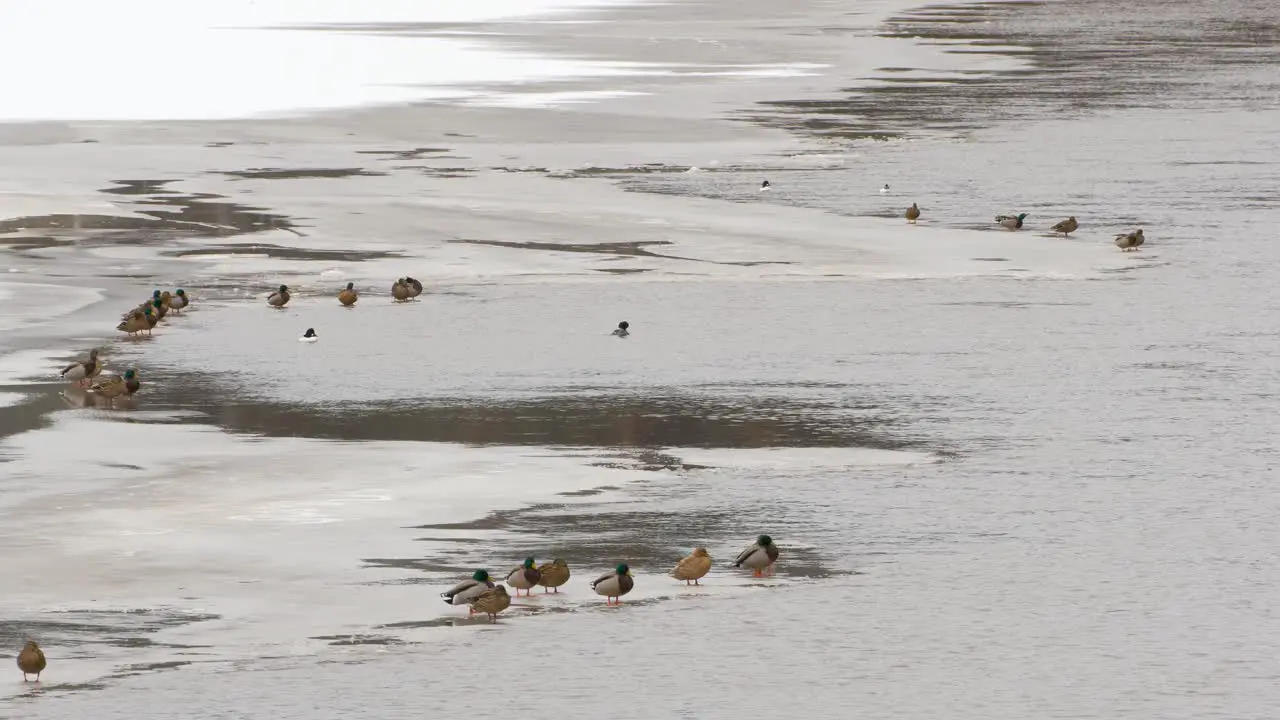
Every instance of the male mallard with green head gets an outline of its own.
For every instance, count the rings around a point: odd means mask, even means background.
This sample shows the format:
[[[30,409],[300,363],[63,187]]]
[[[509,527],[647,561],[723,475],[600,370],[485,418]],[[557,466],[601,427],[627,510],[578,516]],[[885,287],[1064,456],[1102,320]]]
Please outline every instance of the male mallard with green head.
[[[1059,222],[1052,226],[1052,231],[1056,233],[1062,233],[1066,238],[1072,232],[1076,231],[1078,228],[1078,222],[1074,216],[1071,216],[1067,219]]]
[[[283,308],[290,300],[290,296],[287,285],[281,284],[277,291],[271,293],[268,298],[267,301],[270,306],[276,308]]]
[[[528,556],[520,566],[513,569],[506,576],[505,581],[517,590],[516,594],[517,598],[521,589],[526,590],[526,596],[530,594],[531,588],[537,584],[541,576],[540,571],[536,568],[534,558]]]
[[[27,641],[17,657],[17,664],[24,676],[24,682],[28,682],[27,675],[32,674],[36,675],[36,682],[39,682],[39,676],[47,666],[46,656],[35,641]]]
[[[358,294],[354,287],[354,282],[348,282],[345,289],[342,290],[338,295],[338,299],[343,306],[350,307],[354,305],[358,299]]]
[[[1015,216],[1005,215],[1000,215],[996,216],[995,221],[1002,227],[1008,230],[1014,231],[1022,228],[1024,219],[1028,216],[1028,213],[1021,213]]]
[[[558,594],[558,587],[564,585],[570,578],[570,569],[566,561],[560,558],[556,558],[552,562],[543,564],[538,567],[540,576],[537,584],[544,587],[544,594],[551,588]]]
[[[1140,228],[1132,232],[1117,234],[1114,241],[1117,246],[1126,252],[1133,250],[1142,245],[1145,241],[1142,228]]]
[[[403,278],[399,278],[392,286],[391,291],[394,301],[401,302],[409,299],[409,287]]]
[[[81,386],[101,373],[102,365],[98,360],[99,350],[95,348],[91,350],[88,360],[71,364],[62,370],[60,374],[65,380],[74,381]]]
[[[171,298],[169,303],[171,310],[177,313],[189,305],[189,299],[184,289],[178,288]]]
[[[109,405],[113,403],[114,399],[121,396],[133,396],[140,388],[140,382],[134,369],[129,369],[123,375],[110,377],[91,386],[87,392],[106,399]]]
[[[913,202],[912,206],[906,210],[905,217],[910,224],[915,224],[921,213],[916,203]]]
[[[440,594],[446,604],[457,606],[467,604],[494,586],[487,571],[483,569],[477,569],[470,578],[459,583],[449,590]],[[475,612],[474,608],[469,611],[470,615]]]
[[[494,587],[483,592],[470,602],[471,613],[480,613],[487,614],[492,622],[496,622],[497,614],[509,607],[511,603],[510,596],[507,592],[505,586],[499,584]]]
[[[669,574],[674,578],[685,581],[687,586],[691,580],[696,585],[699,579],[708,573],[712,565],[712,560],[705,548],[697,546],[691,554],[681,560]]]
[[[779,555],[779,550],[768,535],[760,535],[756,543],[746,548],[738,555],[733,564],[734,567],[746,567],[753,570],[753,577],[763,577],[767,569],[772,575],[772,568]]]
[[[606,596],[608,604],[620,604],[620,597],[630,592],[634,586],[634,581],[627,564],[621,563],[616,566],[614,571],[601,576],[591,582],[591,586],[598,595]]]
[[[404,282],[408,290],[408,295],[410,299],[415,298],[421,294],[423,290],[423,286],[421,282],[411,277],[404,278]]]

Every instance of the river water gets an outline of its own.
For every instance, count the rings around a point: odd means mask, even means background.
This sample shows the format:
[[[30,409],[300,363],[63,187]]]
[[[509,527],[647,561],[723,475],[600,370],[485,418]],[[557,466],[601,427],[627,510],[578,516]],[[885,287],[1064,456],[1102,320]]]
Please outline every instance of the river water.
[[[198,285],[203,306],[145,341],[110,346],[115,367],[138,367],[147,385],[123,410],[85,409],[82,394],[12,381],[0,500],[6,526],[1,638],[39,638],[52,662],[40,689],[15,682],[0,703],[0,716],[76,718],[402,717],[454,713],[504,713],[532,717],[1273,718],[1279,713],[1276,594],[1273,404],[1280,393],[1276,228],[1280,177],[1280,11],[1266,3],[1110,3],[1070,0],[892,11],[850,42],[900,40],[984,55],[946,67],[890,65],[846,77],[850,89],[765,96],[722,110],[724,139],[708,151],[651,141],[649,121],[617,111],[636,142],[584,139],[561,109],[565,146],[453,137],[444,157],[399,174],[391,162],[360,165],[386,175],[337,179],[244,179],[251,191],[219,190],[308,235],[157,236],[16,251],[15,261],[74,277],[119,274],[101,293],[129,292],[130,274]],[[520,598],[495,625],[470,621],[436,595],[477,566],[504,572],[526,556],[567,558],[576,574],[560,596]],[[762,531],[783,548],[776,576],[760,581],[728,569],[727,560]],[[836,32],[837,12],[817,3],[787,14],[789,52]],[[585,582],[621,559],[635,569],[636,591],[609,609]],[[688,588],[662,574],[695,545],[706,545],[717,564],[702,587]],[[393,306],[384,287],[416,262],[430,282],[420,303]],[[288,167],[304,151],[281,143],[216,166]],[[618,15],[637,27],[710,12],[675,5]],[[281,276],[300,289],[287,311],[266,311],[260,298]],[[355,311],[339,308],[330,295],[348,275],[370,284]],[[756,37],[726,19],[717,43],[743,54]],[[135,185],[141,201],[189,208],[200,199]],[[1139,253],[1119,253],[1111,236],[1141,225],[1149,239]],[[1020,234],[993,230],[995,213],[1029,212]],[[1051,238],[1046,227],[1072,214],[1082,225],[1072,238]],[[315,140],[330,168],[357,156]],[[925,213],[915,229],[897,218],[912,201]],[[115,157],[116,181],[148,172]],[[476,114],[472,132],[486,138],[497,115]],[[308,325],[322,336],[314,346],[294,342]],[[622,318],[633,324],[629,339],[607,335]],[[786,128],[791,145],[756,132]],[[167,168],[200,163],[175,152]],[[769,62],[820,62],[798,53]]]

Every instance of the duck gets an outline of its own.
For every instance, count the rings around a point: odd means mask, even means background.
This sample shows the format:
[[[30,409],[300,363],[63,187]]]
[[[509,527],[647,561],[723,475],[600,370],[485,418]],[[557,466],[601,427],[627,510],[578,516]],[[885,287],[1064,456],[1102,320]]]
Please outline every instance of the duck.
[[[1026,213],[1021,213],[1015,216],[1005,215],[999,215],[995,217],[995,221],[1002,227],[1011,231],[1023,228],[1023,221],[1029,215]]]
[[[538,567],[540,576],[537,584],[544,587],[544,594],[550,590],[558,594],[558,587],[563,585],[570,579],[570,569],[566,561],[560,558],[555,558],[552,562],[543,564]]]
[[[1079,226],[1075,216],[1071,216],[1067,219],[1059,222],[1052,226],[1051,230],[1056,233],[1062,233],[1066,238],[1072,232],[1076,231]]]
[[[542,574],[537,568],[533,557],[527,557],[521,565],[511,570],[504,581],[516,589],[517,598],[521,589],[525,590],[526,597],[531,593],[531,588],[537,584]]]
[[[394,301],[401,302],[409,299],[409,287],[405,282],[404,278],[400,278],[392,286],[391,291]]]
[[[139,308],[131,311],[117,327],[117,330],[125,332],[132,337],[136,337],[136,334],[148,329],[151,327],[145,316],[151,312],[149,307],[144,310]]]
[[[157,289],[153,293],[152,298],[148,301],[154,309],[158,320],[162,320],[169,310],[164,298],[165,293]]]
[[[912,206],[906,210],[905,217],[909,224],[915,224],[921,213],[917,204],[913,202]]]
[[[440,594],[446,604],[457,606],[470,604],[472,600],[478,597],[486,591],[495,587],[486,569],[477,569],[470,578],[459,583],[449,590]],[[468,614],[474,614],[475,610],[473,607]]]
[[[736,568],[745,567],[752,569],[754,577],[763,577],[765,569],[772,573],[772,568],[779,555],[778,549],[769,536],[761,534],[757,539],[756,543],[746,548],[738,555],[733,564]]]
[[[612,336],[623,337],[629,336],[629,323],[626,321],[621,321],[616,328],[611,334]]]
[[[299,338],[299,342],[310,343],[318,342],[318,336],[313,328],[309,328],[305,331],[304,335]]]
[[[28,640],[17,656],[17,665],[24,675],[23,682],[28,682],[27,675],[32,674],[36,675],[35,681],[39,683],[39,676],[47,666],[47,662],[43,652],[36,642]]]
[[[101,373],[103,363],[98,362],[99,350],[95,348],[90,351],[88,360],[74,363],[64,368],[60,374],[64,380],[76,381],[77,385],[82,386]]]
[[[685,581],[687,586],[691,580],[695,585],[699,584],[698,580],[709,572],[713,561],[704,547],[696,547],[692,553],[681,560],[669,574],[674,578]]]
[[[423,286],[421,282],[411,277],[406,276],[404,280],[409,292],[409,298],[417,298],[423,291]]]
[[[879,189],[880,193],[887,193],[891,190],[889,184],[885,184],[884,186]]]
[[[171,309],[172,299],[172,295],[169,290],[164,290],[161,294],[160,298],[166,310]]]
[[[271,293],[267,299],[268,304],[272,307],[279,308],[283,308],[289,301],[291,297],[287,286],[282,284],[277,291]]]
[[[768,180],[764,180],[758,190],[762,192],[771,190],[771,185]]]
[[[496,622],[497,614],[509,607],[511,603],[511,599],[504,585],[499,584],[494,587],[483,592],[470,602],[470,612],[487,614],[491,622]]]
[[[606,596],[608,604],[620,604],[620,597],[630,592],[634,586],[634,581],[627,564],[619,563],[613,572],[604,574],[591,582],[591,586],[598,595]]]
[[[158,323],[160,319],[158,312],[158,308],[161,302],[157,299],[152,301],[152,304],[144,311],[144,316],[148,324],[148,334]]]
[[[1132,232],[1117,234],[1114,241],[1119,248],[1126,252],[1133,250],[1142,245],[1145,241],[1142,228],[1140,228]]]
[[[122,375],[111,377],[94,384],[89,388],[88,392],[107,400],[109,405],[113,403],[114,399],[121,396],[133,396],[140,388],[140,382],[134,369],[129,369]]]
[[[345,288],[338,295],[338,299],[341,304],[346,307],[351,307],[358,301],[358,294],[354,287],[354,282],[348,282]]]
[[[177,313],[189,306],[189,299],[183,288],[177,288],[170,300],[169,304],[171,310]]]

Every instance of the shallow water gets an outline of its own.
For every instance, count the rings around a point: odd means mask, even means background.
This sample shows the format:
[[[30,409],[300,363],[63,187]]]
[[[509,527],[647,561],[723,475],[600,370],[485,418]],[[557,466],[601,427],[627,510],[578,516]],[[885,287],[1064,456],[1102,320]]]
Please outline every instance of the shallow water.
[[[380,176],[222,179],[304,230],[235,237],[258,257],[233,258],[201,232],[92,247],[94,261],[56,247],[23,262],[87,275],[100,263],[136,264],[148,282],[200,280],[199,305],[143,341],[110,343],[112,368],[138,367],[145,390],[118,411],[87,407],[77,392],[26,382],[44,350],[2,364],[6,392],[35,393],[57,412],[50,428],[8,437],[0,451],[10,482],[0,482],[5,574],[25,581],[5,596],[0,638],[38,634],[54,662],[40,690],[14,684],[0,708],[38,717],[402,717],[470,705],[532,717],[1027,717],[1272,718],[1279,710],[1276,658],[1272,404],[1280,381],[1275,331],[1264,323],[1275,297],[1269,229],[1280,216],[1270,189],[1280,177],[1275,81],[1257,73],[1274,9],[1179,5],[1162,13],[1090,3],[988,3],[964,27],[902,17],[885,34],[962,35],[998,54],[1017,38],[1042,51],[1055,32],[1076,32],[1072,59],[996,55],[983,70],[1035,62],[1040,70],[928,91],[951,102],[953,124],[922,122],[912,141],[811,145],[790,154],[761,139],[757,155],[708,138],[706,150],[575,136],[578,146],[517,148],[456,139],[463,178]],[[478,565],[501,573],[527,555],[568,558],[575,574],[562,594],[518,600],[496,625],[471,621],[436,595]],[[1250,16],[1251,24],[1218,23],[1210,58],[1191,71],[1164,18]],[[783,549],[776,577],[753,581],[724,563],[762,530]],[[620,608],[605,608],[585,583],[620,559],[631,562],[638,586]],[[663,574],[694,545],[706,545],[718,563],[702,587],[687,588]],[[386,278],[411,271],[429,282],[419,302],[392,304]],[[851,137],[899,135],[901,116],[848,124]],[[283,276],[300,291],[285,311],[267,310],[261,298]],[[1140,253],[1120,254],[1110,236],[1141,224],[1150,238]],[[1089,82],[1140,92],[1169,87],[1155,102],[1117,102]],[[290,256],[295,245],[330,252],[410,250],[401,257]],[[577,171],[495,172],[491,155]],[[341,309],[332,295],[348,275],[366,292],[355,309]],[[1150,39],[1114,66],[1109,32]],[[1023,233],[992,230],[994,213],[1031,212]],[[1073,212],[1083,225],[1073,239],[1050,238],[1044,227]],[[356,168],[349,150],[327,150],[316,167]],[[926,212],[919,228],[906,228],[896,215],[915,198]],[[300,167],[289,158],[250,165],[239,155],[216,169]],[[1055,82],[1087,99],[1064,117]],[[814,34],[836,23],[810,7],[804,19]],[[502,205],[521,217],[518,234],[502,223]],[[171,167],[196,167],[198,155],[174,153]],[[619,319],[632,322],[631,338],[608,336]],[[295,342],[307,326],[322,336],[314,346]],[[829,131],[791,118],[797,134]],[[600,176],[637,193],[600,190]]]

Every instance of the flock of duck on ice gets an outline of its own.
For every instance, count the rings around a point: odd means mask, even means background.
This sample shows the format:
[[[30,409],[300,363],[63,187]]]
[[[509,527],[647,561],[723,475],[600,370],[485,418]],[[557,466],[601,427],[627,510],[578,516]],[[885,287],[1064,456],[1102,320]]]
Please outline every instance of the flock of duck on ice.
[[[135,369],[94,383],[104,367],[95,348],[87,359],[67,366],[61,373],[63,378],[88,387],[88,392],[111,403],[116,397],[131,396],[139,390],[141,383]],[[487,571],[482,569],[443,594],[446,604],[470,606],[470,613],[486,613],[492,619],[511,604],[505,585],[493,583]],[[177,315],[190,304],[190,298],[182,288],[174,292],[155,290],[151,298],[126,314],[117,329],[134,338],[144,332],[148,333],[171,312]],[[535,567],[533,558],[527,558],[524,563],[507,574],[506,582],[519,591],[539,585],[555,591],[569,579],[569,567],[560,559]],[[768,535],[762,536],[735,559],[734,566],[753,569],[757,578],[772,567],[779,554]],[[618,564],[614,571],[591,581],[591,587],[611,604],[630,591],[634,583],[627,564]],[[704,548],[698,548],[679,563],[671,573],[672,577],[695,583],[709,571],[712,561]],[[45,657],[35,642],[28,642],[17,658],[24,675],[39,674],[45,667]],[[412,277],[398,278],[391,288],[392,299],[397,302],[411,301],[423,292],[422,283]],[[1123,251],[1135,250],[1145,243],[1143,230],[1139,228],[1130,232],[1115,234],[1114,243]],[[997,215],[994,221],[1002,228],[1012,231],[1022,230],[1028,212],[1014,215]],[[284,308],[291,298],[288,286],[281,285],[266,298],[269,307]],[[336,296],[342,306],[353,307],[360,298],[353,282],[349,282]],[[1078,220],[1072,216],[1051,226],[1051,231],[1068,236],[1079,228]],[[904,218],[914,225],[922,213],[914,202],[905,212]],[[629,324],[623,320],[611,334],[621,337],[629,336]],[[299,341],[315,342],[319,339],[314,329],[309,327]],[[771,191],[772,185],[765,179],[760,191]],[[890,187],[886,184],[880,190],[888,194]]]
[[[470,577],[441,594],[445,603],[454,606],[468,605],[468,615],[480,613],[488,616],[491,622],[496,622],[497,615],[511,606],[511,597],[504,584],[494,582],[486,569],[477,569]],[[504,582],[514,588],[518,597],[522,589],[530,596],[534,587],[541,586],[544,592],[559,592],[559,588],[567,583],[571,574],[567,562],[559,558],[537,566],[533,557],[529,557],[506,574]],[[754,543],[743,550],[734,560],[733,567],[750,569],[757,578],[773,574],[774,566],[779,556],[779,549],[768,535],[760,535]],[[627,564],[619,563],[613,570],[591,581],[590,586],[596,594],[606,597],[606,605],[619,605],[620,599],[634,588],[634,579]],[[692,553],[679,561],[669,573],[672,578],[696,585],[712,568],[712,559],[704,547],[696,547]],[[28,681],[28,675],[35,675],[36,683],[48,664],[43,651],[35,641],[27,641],[17,657],[17,665],[22,672],[24,682]]]

